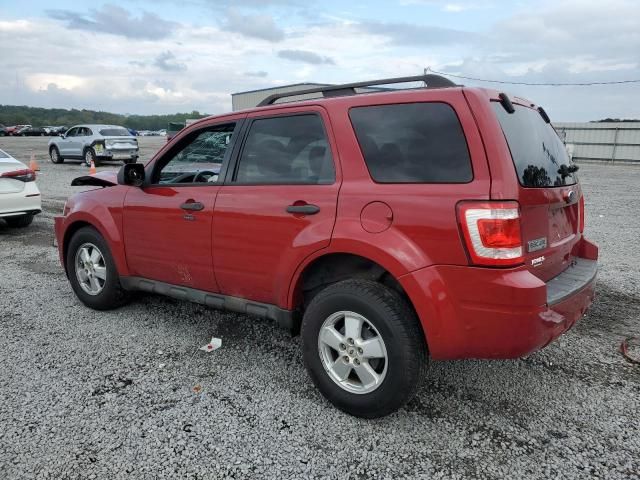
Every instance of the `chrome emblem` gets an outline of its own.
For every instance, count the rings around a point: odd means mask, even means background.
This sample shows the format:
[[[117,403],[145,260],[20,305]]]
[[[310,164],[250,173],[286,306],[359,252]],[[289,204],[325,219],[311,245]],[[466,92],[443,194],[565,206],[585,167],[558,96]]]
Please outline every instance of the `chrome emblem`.
[[[535,239],[527,242],[527,248],[528,252],[533,252],[541,250],[546,248],[547,246],[547,238],[545,237],[540,237],[542,238]]]

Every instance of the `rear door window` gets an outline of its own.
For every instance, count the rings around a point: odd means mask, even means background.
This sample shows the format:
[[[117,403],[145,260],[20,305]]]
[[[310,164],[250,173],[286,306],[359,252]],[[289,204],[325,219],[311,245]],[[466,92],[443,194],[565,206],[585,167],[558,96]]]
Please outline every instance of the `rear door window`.
[[[508,144],[520,184],[525,187],[556,187],[576,184],[576,176],[567,171],[571,163],[564,145],[551,125],[546,123],[537,110],[519,105],[514,105],[516,111],[510,115],[499,102],[491,102]]]
[[[236,183],[253,184],[333,184],[335,180],[335,171],[330,149],[321,118],[315,114],[303,114],[299,115],[256,119],[251,124],[239,161],[235,177]]]
[[[358,107],[352,108],[349,113],[361,150],[372,178],[379,183],[468,183],[474,178],[467,144],[461,124],[451,105],[439,102],[431,102]]]

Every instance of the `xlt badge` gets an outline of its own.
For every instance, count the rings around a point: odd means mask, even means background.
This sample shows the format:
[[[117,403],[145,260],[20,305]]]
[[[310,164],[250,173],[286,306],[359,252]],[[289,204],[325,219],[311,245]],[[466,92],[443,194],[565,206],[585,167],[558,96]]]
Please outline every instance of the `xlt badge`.
[[[528,252],[534,252],[540,250],[541,250],[547,247],[547,238],[545,237],[544,237],[536,239],[527,242],[528,250]]]

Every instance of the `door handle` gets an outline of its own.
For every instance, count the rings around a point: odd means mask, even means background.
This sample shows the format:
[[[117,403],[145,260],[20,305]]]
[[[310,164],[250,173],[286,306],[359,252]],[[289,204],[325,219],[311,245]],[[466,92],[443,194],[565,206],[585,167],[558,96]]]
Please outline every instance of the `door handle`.
[[[196,202],[192,200],[188,200],[180,206],[181,209],[189,211],[200,211],[204,209],[204,205],[200,202]]]
[[[287,213],[307,215],[312,215],[316,214],[320,211],[320,207],[316,205],[310,204],[304,204],[300,205],[289,205],[286,209]]]

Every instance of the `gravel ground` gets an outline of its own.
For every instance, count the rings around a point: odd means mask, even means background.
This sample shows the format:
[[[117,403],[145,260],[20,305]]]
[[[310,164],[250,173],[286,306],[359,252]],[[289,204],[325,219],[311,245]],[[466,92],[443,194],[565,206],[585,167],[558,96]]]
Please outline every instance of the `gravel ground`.
[[[53,243],[52,219],[70,192],[69,181],[86,169],[78,165],[52,165],[45,160],[46,139],[0,139],[0,148],[27,161],[32,148],[40,161],[44,211],[26,231],[0,227],[0,478],[10,478],[467,478],[640,478],[640,368],[625,361],[617,350],[623,337],[640,334],[640,265],[637,260],[640,225],[637,190],[640,168],[629,166],[582,165],[581,175],[587,198],[587,234],[601,246],[601,265],[598,299],[590,313],[574,329],[544,350],[521,360],[432,362],[419,395],[405,408],[383,420],[367,421],[350,417],[332,408],[313,387],[303,367],[299,341],[270,322],[158,297],[141,295],[129,305],[113,312],[96,312],[83,307],[73,294],[60,267]],[[158,149],[164,139],[141,138],[143,158]],[[210,354],[197,350],[214,336],[223,338],[222,348]]]

